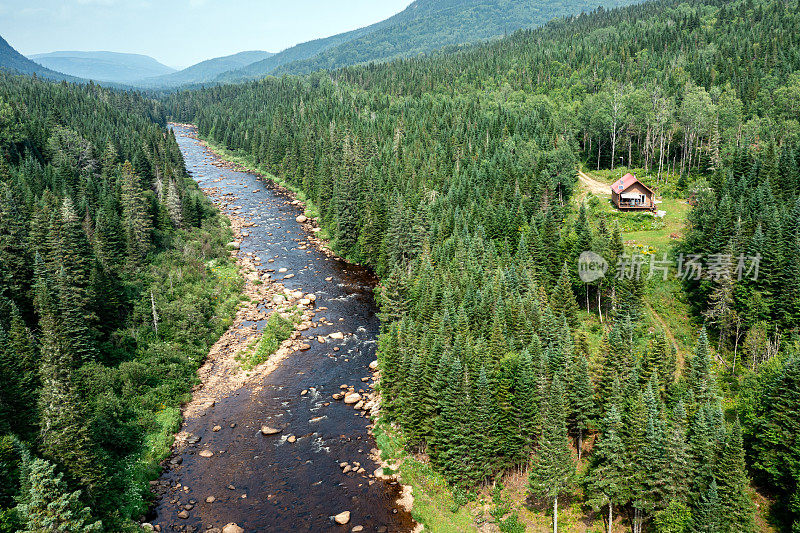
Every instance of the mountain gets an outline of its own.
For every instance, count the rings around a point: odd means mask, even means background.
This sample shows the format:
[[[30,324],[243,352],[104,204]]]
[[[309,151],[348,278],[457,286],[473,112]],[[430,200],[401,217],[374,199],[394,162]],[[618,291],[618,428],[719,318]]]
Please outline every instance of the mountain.
[[[638,3],[638,0],[565,0],[558,1],[537,0],[416,0],[402,12],[371,26],[294,46],[271,57],[243,68],[222,74],[216,81],[231,82],[257,78],[270,74],[301,74],[322,69],[331,69],[360,63],[379,62],[431,52],[452,45],[466,44],[499,37],[519,29],[540,26],[552,19],[593,10],[599,6],[610,8]]]
[[[12,47],[5,39],[0,36],[0,68],[22,74],[35,74],[42,77],[53,79],[73,81],[77,81],[77,79],[59,72],[51,70],[25,57]]]
[[[117,83],[131,83],[146,78],[173,73],[175,69],[162,64],[153,58],[145,55],[102,51],[58,51],[49,53],[33,55],[29,58],[50,69],[85,79]]]
[[[263,51],[246,51],[232,55],[206,60],[176,72],[143,80],[138,84],[150,86],[176,86],[208,82],[224,72],[237,69],[268,58],[275,54]]]

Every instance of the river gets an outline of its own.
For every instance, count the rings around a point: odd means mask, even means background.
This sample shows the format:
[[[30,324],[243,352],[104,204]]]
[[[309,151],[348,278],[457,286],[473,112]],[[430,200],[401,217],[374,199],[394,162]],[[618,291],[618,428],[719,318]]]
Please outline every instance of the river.
[[[163,531],[204,531],[235,523],[246,531],[349,531],[359,525],[366,531],[410,531],[414,525],[409,513],[396,503],[401,488],[397,483],[368,477],[379,466],[368,457],[376,445],[368,430],[369,418],[332,397],[344,383],[358,390],[369,388],[361,379],[369,375],[368,364],[375,359],[379,324],[372,292],[377,280],[367,269],[346,263],[302,244],[309,236],[295,219],[302,212],[268,182],[252,174],[218,166],[216,157],[195,139],[193,130],[186,126],[172,125],[188,171],[202,188],[217,187],[221,193],[238,197],[230,210],[254,223],[242,240],[240,253],[275,259],[260,269],[285,269],[295,277],[280,280],[286,288],[315,294],[318,317],[318,325],[309,336],[310,350],[293,352],[257,384],[250,384],[218,399],[203,416],[187,417],[182,430],[200,440],[182,449],[165,470],[159,482],[166,490],[154,504],[148,521]],[[265,423],[285,428],[280,436],[263,436],[258,430]],[[366,472],[344,474],[339,462],[360,463]],[[320,344],[310,339],[342,331],[345,339]],[[330,516],[346,510],[352,513],[348,525],[337,525]],[[197,452],[206,448],[214,451],[213,457],[200,457]],[[288,434],[297,436],[296,442],[287,442]]]

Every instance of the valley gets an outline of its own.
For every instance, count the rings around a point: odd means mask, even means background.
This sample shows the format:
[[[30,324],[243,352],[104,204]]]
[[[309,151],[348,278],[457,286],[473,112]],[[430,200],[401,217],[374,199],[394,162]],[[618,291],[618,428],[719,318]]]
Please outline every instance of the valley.
[[[93,0],[58,9],[45,0],[33,0],[42,9],[0,10],[0,32],[18,41],[31,60],[0,37],[0,533],[241,533],[282,531],[488,533],[796,533],[800,525],[800,5],[797,0],[605,0],[599,7],[582,0],[397,0],[397,4],[214,2],[136,4]],[[32,52],[123,49],[127,52]]]
[[[176,528],[200,531],[235,523],[249,531],[271,529],[325,530],[334,526],[331,516],[350,510],[350,527],[360,525],[368,531],[406,531],[414,528],[408,511],[397,503],[402,488],[396,481],[377,479],[372,475],[379,465],[367,413],[335,398],[345,385],[362,394],[370,394],[372,378],[369,365],[375,356],[377,325],[376,309],[371,292],[376,280],[368,270],[349,264],[316,247],[313,233],[295,220],[303,211],[291,204],[291,198],[268,181],[228,165],[201,145],[186,126],[173,126],[188,170],[199,184],[234,221],[238,262],[249,282],[246,293],[251,304],[245,307],[200,371],[203,381],[184,411],[184,423],[177,439],[176,451],[158,485],[163,492],[153,511],[152,524],[170,532]],[[294,334],[266,362],[246,371],[239,357],[252,339],[258,340],[269,313],[289,313],[304,308]],[[294,296],[295,291],[315,296],[313,305]],[[280,430],[276,435],[264,435],[260,429],[266,425]],[[343,473],[342,462],[354,466]],[[189,505],[188,517],[178,515]]]

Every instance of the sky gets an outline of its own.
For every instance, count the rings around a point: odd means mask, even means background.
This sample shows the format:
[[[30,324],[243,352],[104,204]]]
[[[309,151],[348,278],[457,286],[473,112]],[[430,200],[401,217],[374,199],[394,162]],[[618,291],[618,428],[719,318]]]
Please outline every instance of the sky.
[[[279,51],[302,42],[335,34],[372,24],[401,11],[410,4],[410,0],[0,0],[0,34],[16,49],[25,55],[55,51],[98,50],[146,54],[171,67],[182,68],[203,60],[249,50]]]

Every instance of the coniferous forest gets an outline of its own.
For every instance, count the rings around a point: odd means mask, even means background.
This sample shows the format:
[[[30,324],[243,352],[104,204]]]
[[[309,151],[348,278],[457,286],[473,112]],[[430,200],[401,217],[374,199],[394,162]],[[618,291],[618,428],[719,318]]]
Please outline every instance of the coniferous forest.
[[[180,421],[179,405],[196,381],[195,370],[223,329],[238,299],[239,283],[223,246],[230,231],[187,174],[173,135],[166,133],[164,106],[135,94],[110,91],[94,85],[68,85],[0,74],[0,361],[0,531],[121,531],[146,511],[149,480],[156,478]]]
[[[240,154],[305,192],[320,210],[322,222],[337,249],[350,259],[371,265],[382,278],[380,357],[385,408],[406,435],[408,447],[425,455],[452,485],[467,491],[514,468],[530,468],[530,494],[557,510],[558,498],[581,491],[587,504],[611,520],[622,513],[633,531],[755,531],[755,502],[750,480],[776,495],[779,520],[788,529],[800,516],[797,495],[797,351],[800,194],[800,60],[798,3],[741,1],[654,2],[566,19],[486,45],[387,64],[351,67],[301,78],[284,77],[177,94],[165,100],[172,115],[197,124],[202,136]],[[694,353],[680,358],[662,333],[641,327],[643,280],[608,278],[587,286],[578,280],[576,258],[591,249],[616,266],[626,253],[619,228],[594,219],[572,201],[578,162],[597,169],[613,169],[622,159],[628,165],[646,170],[661,191],[693,198],[688,230],[673,253],[702,254],[707,268],[714,255],[762,257],[757,281],[726,274],[687,280],[684,287],[699,324]],[[603,318],[605,332],[598,347],[587,342],[580,307]],[[578,455],[587,465],[576,472]],[[581,457],[590,438],[591,454]]]
[[[382,415],[402,433],[406,448],[441,473],[460,502],[512,472],[526,472],[529,502],[556,523],[562,508],[577,501],[612,530],[725,533],[765,530],[800,532],[800,14],[799,0],[659,0],[562,19],[494,41],[407,59],[149,97],[145,94],[0,74],[0,531],[122,531],[146,512],[149,487],[180,423],[179,404],[186,400],[209,347],[223,332],[238,302],[241,283],[225,249],[231,230],[189,176],[167,118],[196,124],[200,137],[243,158],[300,191],[318,211],[322,230],[340,256],[372,268],[382,281],[376,291],[381,323],[378,353]],[[692,314],[692,349],[682,354],[666,332],[646,324],[648,279],[614,274],[585,284],[579,276],[578,257],[593,250],[617,271],[631,256],[619,224],[577,201],[578,167],[613,173],[619,168],[639,168],[660,195],[689,200],[686,234],[674,236],[669,259],[692,257],[705,275],[684,278],[678,287]],[[757,276],[739,263],[744,256],[759,259]],[[756,510],[768,500],[769,517]]]

